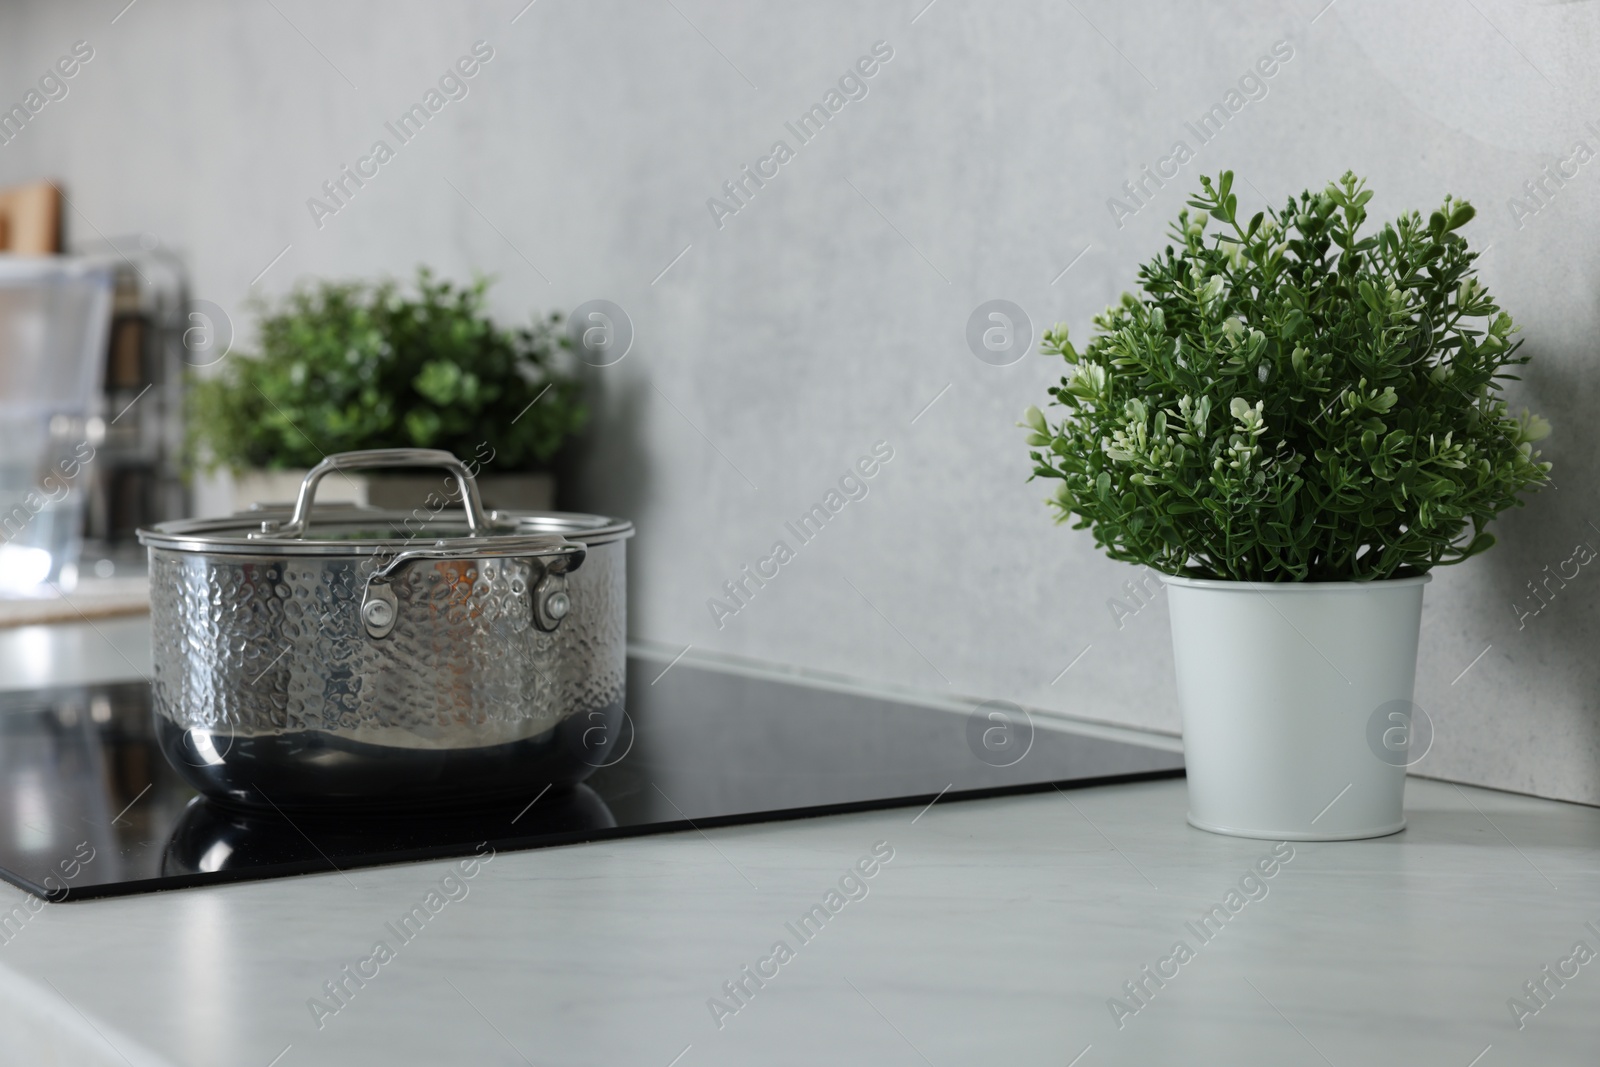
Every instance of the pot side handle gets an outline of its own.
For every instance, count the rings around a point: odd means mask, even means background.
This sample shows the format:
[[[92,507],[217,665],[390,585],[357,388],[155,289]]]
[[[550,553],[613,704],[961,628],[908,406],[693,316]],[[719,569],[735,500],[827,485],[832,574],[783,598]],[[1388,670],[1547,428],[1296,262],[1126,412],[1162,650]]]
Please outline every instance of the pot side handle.
[[[531,557],[542,561],[544,574],[530,585],[531,613],[534,624],[542,631],[555,631],[572,608],[566,588],[566,573],[579,568],[586,558],[588,547],[581,542],[568,540],[558,535],[499,536],[489,543],[474,543],[464,538],[455,542],[437,541],[431,546],[404,550],[393,555],[367,579],[359,611],[363,627],[371,638],[380,639],[389,635],[398,619],[398,602],[391,586],[392,580],[401,569],[418,560],[454,560],[517,557]]]

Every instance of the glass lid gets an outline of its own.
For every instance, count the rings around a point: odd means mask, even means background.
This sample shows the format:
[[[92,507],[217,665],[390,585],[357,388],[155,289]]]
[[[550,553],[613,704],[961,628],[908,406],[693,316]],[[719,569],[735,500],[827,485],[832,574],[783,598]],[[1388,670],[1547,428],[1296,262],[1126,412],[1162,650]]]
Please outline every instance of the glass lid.
[[[630,537],[633,531],[628,521],[587,514],[559,512],[484,511],[473,473],[449,452],[414,449],[382,449],[329,455],[305,476],[292,509],[283,505],[262,506],[224,518],[176,520],[138,531],[139,541],[146,546],[181,551],[277,556],[284,555],[361,555],[410,549],[425,543],[441,550],[454,541],[451,555],[539,553],[572,541],[591,546]],[[431,496],[427,504],[408,511],[378,509],[345,504],[315,505],[316,485],[332,471],[391,467],[429,467],[445,469],[456,481],[458,503]]]
[[[481,542],[483,547],[508,548],[510,542],[534,538],[547,542],[553,538],[581,541],[592,546],[633,536],[632,523],[599,515],[559,512],[488,511],[486,529],[470,530],[458,508],[433,514],[423,507],[410,512],[343,505],[314,507],[304,531],[288,537],[262,529],[275,523],[281,528],[291,512],[286,508],[261,508],[221,518],[176,520],[137,531],[140,542],[146,546],[183,551],[239,553],[259,555],[367,554],[371,550],[404,548],[421,542]]]

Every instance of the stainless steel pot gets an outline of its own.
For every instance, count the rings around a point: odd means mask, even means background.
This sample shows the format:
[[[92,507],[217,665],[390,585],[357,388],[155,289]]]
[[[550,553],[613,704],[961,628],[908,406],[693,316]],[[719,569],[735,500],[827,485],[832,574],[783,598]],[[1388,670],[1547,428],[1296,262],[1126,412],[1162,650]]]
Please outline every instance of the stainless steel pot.
[[[534,795],[547,784],[577,783],[605,762],[622,726],[625,669],[625,540],[634,532],[628,522],[584,514],[485,512],[470,470],[448,451],[385,449],[331,455],[307,474],[294,507],[264,507],[226,519],[171,521],[138,533],[150,554],[155,724],[168,760],[198,790],[225,803],[272,808],[432,806]],[[456,485],[463,508],[446,511],[448,493],[435,494],[413,512],[314,506],[317,485],[332,472],[397,466],[442,468]]]

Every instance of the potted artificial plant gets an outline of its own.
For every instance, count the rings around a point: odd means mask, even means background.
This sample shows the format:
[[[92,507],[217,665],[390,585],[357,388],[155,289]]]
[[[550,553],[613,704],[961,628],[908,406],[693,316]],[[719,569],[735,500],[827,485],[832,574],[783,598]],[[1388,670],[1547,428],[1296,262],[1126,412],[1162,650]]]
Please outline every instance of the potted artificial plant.
[[[486,279],[460,287],[420,269],[413,296],[394,282],[321,282],[297,288],[278,305],[259,305],[259,354],[237,356],[221,364],[220,373],[193,383],[189,427],[192,449],[212,467],[228,467],[235,474],[235,497],[241,504],[292,501],[305,470],[334,452],[392,446],[450,450],[477,472],[486,507],[543,510],[553,505],[553,480],[547,464],[586,420],[578,382],[562,365],[563,350],[571,347],[555,313],[525,329],[500,328],[485,311]],[[320,497],[406,509],[455,496],[454,482],[436,475],[377,474],[330,480]]]
[[[1371,194],[1352,174],[1240,224],[1227,171],[1180,214],[1171,246],[1139,270],[1141,290],[1093,319],[1098,333],[1079,351],[1060,325],[1044,335],[1043,350],[1066,359],[1071,373],[1048,392],[1065,412],[1055,423],[1034,407],[1025,414],[1036,477],[1060,480],[1052,505],[1114,558],[1159,570],[1167,584],[1192,825],[1215,832],[1275,838],[1335,839],[1377,836],[1402,829],[1405,759],[1383,759],[1369,741],[1369,725],[1409,721],[1424,582],[1431,568],[1468,559],[1494,544],[1486,524],[1546,481],[1549,468],[1530,445],[1549,431],[1542,418],[1511,418],[1498,392],[1520,357],[1513,324],[1475,277],[1473,254],[1457,231],[1474,215],[1468,203],[1448,198],[1429,218],[1410,212],[1365,237],[1359,234]],[[1205,241],[1208,217],[1224,230]]]

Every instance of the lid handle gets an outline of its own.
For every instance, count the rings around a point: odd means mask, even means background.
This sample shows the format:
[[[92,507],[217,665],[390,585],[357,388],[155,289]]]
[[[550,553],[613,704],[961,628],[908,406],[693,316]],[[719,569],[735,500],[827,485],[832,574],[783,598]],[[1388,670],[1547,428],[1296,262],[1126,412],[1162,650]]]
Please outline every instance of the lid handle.
[[[329,455],[309,471],[301,483],[292,517],[287,523],[263,522],[261,532],[248,535],[253,539],[304,537],[308,528],[317,485],[327,475],[336,471],[401,467],[431,467],[443,469],[453,475],[461,492],[469,534],[475,536],[488,531],[489,525],[473,475],[455,455],[445,450],[406,448],[350,451]]]

